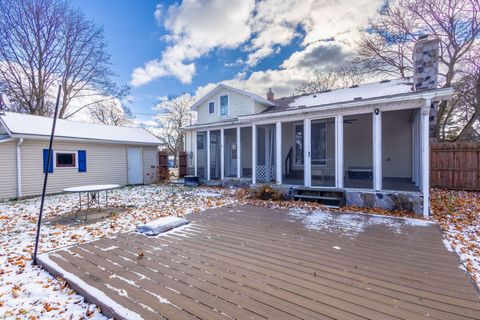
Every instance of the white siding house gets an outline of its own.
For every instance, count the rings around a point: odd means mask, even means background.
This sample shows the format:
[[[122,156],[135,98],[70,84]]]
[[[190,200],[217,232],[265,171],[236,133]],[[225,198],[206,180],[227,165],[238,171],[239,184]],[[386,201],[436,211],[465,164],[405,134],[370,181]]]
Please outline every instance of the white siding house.
[[[51,118],[6,112],[0,115],[0,144],[0,199],[18,198],[40,194],[42,188],[44,173],[48,166],[50,171],[47,189],[47,193],[60,193],[64,188],[90,184],[120,184],[118,185],[152,183],[157,182],[157,150],[160,141],[145,130],[140,128],[119,127],[63,120],[58,119],[53,148],[53,155],[50,166],[46,165],[46,154],[52,122]]]
[[[190,157],[190,173],[209,183],[216,180],[225,184],[234,179],[244,180],[235,183],[252,184],[267,183],[312,193],[324,190],[327,198],[335,192],[343,194],[348,205],[384,206],[411,210],[428,216],[429,210],[429,148],[430,112],[439,102],[450,99],[453,88],[437,88],[436,75],[438,67],[438,39],[417,41],[415,49],[413,78],[401,78],[305,95],[293,96],[275,99],[271,89],[267,94],[267,100],[255,94],[221,84],[192,105],[192,109],[198,113],[198,123],[185,128],[187,137],[186,150]]]

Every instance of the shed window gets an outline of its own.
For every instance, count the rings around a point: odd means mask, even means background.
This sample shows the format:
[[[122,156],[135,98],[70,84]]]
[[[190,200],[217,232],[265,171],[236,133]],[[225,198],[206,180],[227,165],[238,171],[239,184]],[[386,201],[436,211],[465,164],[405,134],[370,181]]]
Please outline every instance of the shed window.
[[[57,153],[56,154],[56,167],[76,167],[76,154],[72,152],[72,153],[59,152]]]
[[[215,113],[215,103],[212,101],[213,102],[209,102],[208,107],[209,105],[209,114],[211,114]]]

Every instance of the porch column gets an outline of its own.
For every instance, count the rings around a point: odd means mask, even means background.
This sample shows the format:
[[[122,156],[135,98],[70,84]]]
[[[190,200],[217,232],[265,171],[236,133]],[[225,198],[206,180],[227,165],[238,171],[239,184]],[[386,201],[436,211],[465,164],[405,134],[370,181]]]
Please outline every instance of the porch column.
[[[381,117],[381,113],[377,108],[373,115],[373,181],[373,186],[374,190],[380,191],[382,188],[382,130]]]
[[[310,152],[311,146],[311,142],[310,127],[311,123],[310,119],[306,118],[303,123],[304,131],[303,129],[304,139],[304,185],[306,187],[310,187],[311,169]]]
[[[256,176],[257,158],[257,128],[256,124],[252,124],[252,184],[256,184]]]
[[[421,158],[422,168],[421,173],[422,179],[423,209],[423,217],[428,218],[430,211],[429,196],[430,180],[430,150],[429,137],[430,113],[431,99],[426,99],[425,104],[421,111]]]
[[[276,121],[276,138],[275,145],[276,151],[275,155],[276,175],[276,183],[279,185],[283,184],[282,183],[282,124],[280,121]]]
[[[241,127],[237,127],[236,129],[236,133],[237,151],[237,178],[240,179],[242,175],[241,172]]]
[[[210,146],[210,130],[207,130],[207,141],[206,145],[207,153],[206,170],[207,168],[207,180],[210,181]]]
[[[336,166],[336,188],[340,189],[344,187],[344,180],[343,176],[344,168],[343,162],[344,164],[343,149],[344,145],[343,136],[343,115],[337,115],[335,118],[335,123],[336,131],[335,140],[336,150],[335,154],[336,162],[335,160]]]
[[[225,152],[224,147],[224,130],[225,129],[221,128],[220,133],[221,133],[220,152],[221,161],[220,162],[221,175],[221,180],[225,179],[224,178],[225,157],[224,156]]]
[[[194,168],[194,175],[196,176],[198,175],[197,152],[198,154],[197,143],[197,132],[195,131],[192,132],[193,137],[192,142],[194,144],[193,148],[194,152],[193,156]]]

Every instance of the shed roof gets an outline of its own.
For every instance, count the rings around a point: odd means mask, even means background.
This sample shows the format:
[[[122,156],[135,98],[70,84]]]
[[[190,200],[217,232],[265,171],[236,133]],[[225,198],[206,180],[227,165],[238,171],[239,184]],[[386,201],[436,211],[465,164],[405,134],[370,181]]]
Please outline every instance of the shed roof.
[[[161,145],[160,140],[143,128],[133,127],[112,126],[108,125],[59,119],[57,121],[55,135],[56,138],[65,138],[87,140],[95,140],[116,143],[138,144]],[[9,112],[0,115],[0,122],[4,124],[10,135],[47,137],[50,136],[53,118],[24,114]]]

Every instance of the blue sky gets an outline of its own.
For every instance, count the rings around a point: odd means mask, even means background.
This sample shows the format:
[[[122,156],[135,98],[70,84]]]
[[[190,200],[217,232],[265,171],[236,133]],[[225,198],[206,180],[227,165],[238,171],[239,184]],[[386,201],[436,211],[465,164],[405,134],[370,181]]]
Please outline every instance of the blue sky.
[[[291,94],[302,79],[308,77],[314,69],[330,69],[346,63],[354,51],[354,44],[382,3],[382,0],[358,0],[354,2],[347,0],[268,0],[257,2],[253,0],[185,0],[181,1],[127,0],[112,1],[84,0],[73,0],[72,5],[81,8],[88,18],[103,26],[118,83],[131,85],[132,102],[128,104],[139,120],[147,120],[151,117],[140,113],[152,114],[159,97],[185,94],[201,95],[221,81],[262,95],[272,86],[277,97]]]

